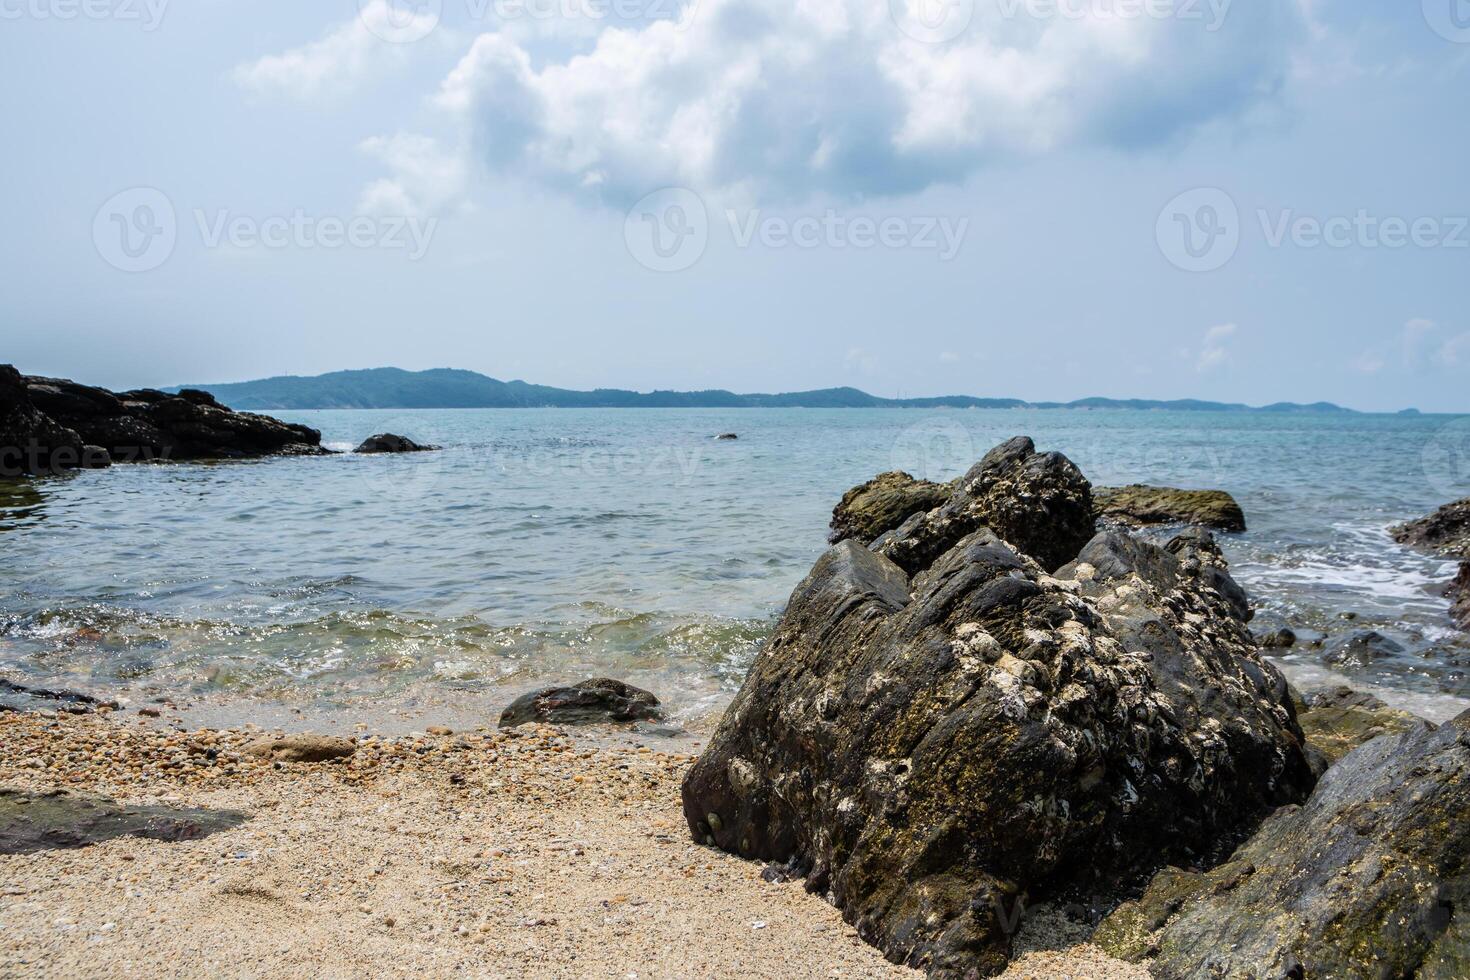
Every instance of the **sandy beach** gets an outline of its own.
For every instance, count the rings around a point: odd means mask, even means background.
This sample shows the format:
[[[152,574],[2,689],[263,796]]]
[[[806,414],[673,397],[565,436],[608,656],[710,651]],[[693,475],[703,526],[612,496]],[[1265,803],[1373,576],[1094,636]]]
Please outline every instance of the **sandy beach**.
[[[108,976],[849,977],[918,976],[862,942],[831,905],[794,883],[767,882],[760,866],[690,842],[677,795],[691,756],[648,744],[605,745],[549,727],[360,738],[352,757],[327,763],[285,763],[253,758],[245,751],[259,730],[186,730],[120,711],[109,716],[0,714],[0,787],[106,796],[127,803],[245,810],[244,824],[202,839],[171,844],[125,836],[80,849],[0,856],[0,975],[18,977]],[[1038,914],[1020,944],[1035,951],[1016,959],[1006,977],[1141,978],[1146,973],[1085,946],[1051,952],[1083,937]]]

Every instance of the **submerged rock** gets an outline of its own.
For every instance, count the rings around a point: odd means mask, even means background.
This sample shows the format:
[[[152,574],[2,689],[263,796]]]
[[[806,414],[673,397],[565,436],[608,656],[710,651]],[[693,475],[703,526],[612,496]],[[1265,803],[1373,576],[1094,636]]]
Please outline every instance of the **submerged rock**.
[[[738,434],[734,433],[722,433],[716,437],[717,440],[724,441],[731,441],[738,440]]]
[[[88,714],[101,707],[115,710],[118,706],[117,702],[99,699],[83,693],[67,690],[53,690],[28,687],[0,678],[0,711],[17,711],[54,710],[71,714]]]
[[[389,433],[382,433],[371,436],[362,442],[353,452],[360,454],[403,453],[436,451],[441,448],[433,445],[419,444],[405,437]]]
[[[157,806],[124,807],[106,799],[75,796],[63,791],[35,794],[0,788],[0,854],[21,854],[54,849],[75,849],[123,836],[132,836],[167,842],[194,840],[237,826],[249,818],[246,813],[228,810],[180,809]]]
[[[243,751],[252,756],[280,762],[299,763],[325,762],[348,757],[355,753],[356,745],[351,739],[307,733],[299,733],[280,736],[266,736],[249,743]]]
[[[1379,661],[1393,658],[1406,652],[1403,645],[1375,630],[1357,630],[1333,642],[1323,656],[1325,662],[1338,666],[1361,669],[1369,667]]]
[[[880,535],[869,547],[911,575],[928,567],[960,540],[984,526],[1046,569],[1053,569],[1072,559],[1096,531],[1089,483],[1067,457],[1059,453],[1038,453],[1028,437],[1016,437],[993,449],[955,483],[949,497],[940,507],[912,515],[896,528]]]
[[[1093,488],[1099,518],[1137,527],[1174,523],[1192,524],[1229,532],[1240,532],[1246,530],[1243,512],[1236,500],[1227,492],[1219,490],[1190,490],[1142,485],[1131,486]]]
[[[530,722],[542,722],[562,724],[587,724],[607,722],[657,721],[663,717],[658,698],[650,692],[614,679],[599,678],[586,680],[570,686],[547,688],[521,696],[505,709],[499,720],[499,727],[512,727]]]
[[[1390,532],[1397,542],[1435,554],[1470,561],[1470,497],[1444,505],[1430,515],[1390,528]]]
[[[1028,440],[1014,440],[988,455],[937,514],[926,514],[924,547],[904,552],[913,576],[879,549],[844,540],[828,551],[794,592],[783,616],[683,787],[683,808],[694,839],[749,858],[787,865],[835,902],[863,937],[894,959],[948,977],[987,975],[1004,969],[1010,954],[1009,908],[1077,895],[1115,900],[1133,883],[1167,862],[1207,863],[1224,856],[1274,807],[1304,799],[1314,782],[1281,674],[1261,660],[1234,602],[1216,587],[1228,574],[1207,536],[1175,539],[1169,551],[1116,532],[1078,541],[1078,521],[1093,521],[1086,482],[1065,457],[1036,455]],[[993,527],[979,527],[945,545],[955,526],[979,521],[983,512],[1044,555],[1052,568],[1078,558],[1054,576]]]
[[[1257,641],[1264,649],[1288,649],[1296,645],[1298,637],[1294,630],[1286,626],[1280,626],[1275,628],[1264,631],[1257,635]]]
[[[175,396],[149,389],[118,393],[59,379],[22,376],[10,365],[0,365],[0,472],[36,474],[104,466],[114,462],[236,458],[324,453],[317,430],[250,413],[236,412],[222,406],[205,392],[186,390]]]
[[[1328,771],[1306,805],[1283,807],[1226,863],[1202,874],[1171,869],[1156,876],[1141,899],[1121,905],[1097,930],[1092,940],[1116,956],[1147,963],[1158,978],[1230,977],[1365,978],[1412,977],[1448,980],[1470,976],[1470,761],[1469,712],[1437,728],[1419,722],[1403,734],[1378,737],[1351,752]]]
[[[950,498],[954,488],[952,484],[939,484],[917,479],[901,471],[885,472],[847,491],[834,509],[830,525],[829,542],[834,544],[850,538],[866,546],[884,532],[896,528],[912,515],[938,507]]]
[[[1403,733],[1425,722],[1408,712],[1392,708],[1374,696],[1356,692],[1345,686],[1334,686],[1304,695],[1304,702],[1297,712],[1298,720],[1310,746],[1321,752],[1328,763],[1335,763],[1359,745],[1381,735]]]

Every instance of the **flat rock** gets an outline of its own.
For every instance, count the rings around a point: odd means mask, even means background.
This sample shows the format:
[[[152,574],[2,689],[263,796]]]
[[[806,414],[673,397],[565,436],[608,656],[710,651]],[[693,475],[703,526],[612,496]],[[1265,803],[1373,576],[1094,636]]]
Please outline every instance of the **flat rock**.
[[[1243,512],[1237,501],[1227,492],[1219,490],[1193,490],[1143,485],[1131,485],[1122,487],[1094,487],[1093,492],[1099,518],[1134,527],[1171,524],[1191,524],[1229,532],[1240,532],[1246,530]]]
[[[910,516],[940,506],[948,500],[954,489],[951,484],[939,484],[917,479],[901,471],[885,472],[847,491],[834,509],[830,525],[829,542],[834,544],[851,538],[866,546],[884,532],[897,528]]]
[[[389,433],[381,433],[371,436],[362,442],[353,452],[359,454],[406,453],[436,451],[441,448],[437,446],[417,443],[405,437]]]
[[[228,810],[181,809],[158,806],[121,806],[110,800],[75,795],[62,791],[35,794],[0,788],[0,854],[21,854],[54,849],[75,849],[122,836],[132,836],[167,842],[198,839],[239,825],[249,817],[243,812]]]
[[[1335,763],[1359,745],[1381,735],[1403,733],[1425,722],[1408,712],[1392,708],[1378,698],[1339,685],[1305,693],[1296,715],[1310,747],[1320,751],[1329,764]]]
[[[255,757],[290,763],[309,763],[324,762],[351,756],[356,750],[356,745],[352,740],[340,737],[305,733],[277,736],[266,736],[249,743],[243,751]]]
[[[530,722],[565,724],[623,723],[660,720],[663,716],[659,700],[652,693],[614,679],[596,677],[573,685],[547,688],[523,695],[504,710],[499,721],[499,727],[507,728]]]
[[[1305,805],[1283,807],[1227,862],[1201,874],[1173,868],[1156,875],[1141,899],[1120,906],[1097,928],[1092,941],[1114,955],[1146,963],[1155,977],[1364,978],[1410,977],[1446,980],[1470,975],[1470,719],[1470,712],[1436,728],[1420,722],[1401,734],[1377,737],[1354,750],[1329,769]]]
[[[881,551],[847,539],[828,550],[801,584],[682,789],[685,816],[693,839],[745,857],[788,867],[833,901],[864,938],[892,959],[948,978],[987,975],[1004,970],[1011,952],[1010,915],[1017,906],[1082,896],[1114,902],[1166,862],[1206,864],[1223,858],[1277,806],[1304,800],[1315,782],[1282,676],[1262,660],[1234,602],[1216,587],[1229,576],[1208,536],[1182,537],[1163,549],[1116,531],[1077,542],[1077,521],[1092,522],[1086,482],[1065,457],[1037,457],[1029,441],[1012,440],[956,488],[964,502],[945,521],[977,520],[972,504],[1059,565],[1056,574],[991,526],[974,529],[910,572]],[[925,548],[937,547],[953,530],[936,521]]]
[[[1369,667],[1377,662],[1395,657],[1405,652],[1405,646],[1375,630],[1360,628],[1330,643],[1323,657],[1323,661],[1337,666],[1360,669]]]
[[[88,714],[99,708],[117,709],[119,704],[114,701],[100,699],[83,693],[67,690],[52,690],[25,686],[0,678],[0,711],[20,711],[53,710],[71,714]]]

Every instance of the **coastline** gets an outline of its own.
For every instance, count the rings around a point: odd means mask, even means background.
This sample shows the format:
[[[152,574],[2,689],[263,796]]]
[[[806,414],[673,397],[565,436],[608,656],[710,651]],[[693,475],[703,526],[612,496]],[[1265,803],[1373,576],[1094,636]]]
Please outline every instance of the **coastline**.
[[[350,760],[328,763],[272,763],[240,751],[260,730],[185,730],[124,715],[0,714],[0,787],[109,797],[123,803],[245,810],[249,820],[203,839],[169,843],[124,836],[79,849],[0,856],[0,972],[7,976],[103,976],[120,969],[169,976],[432,975],[611,977],[731,976],[914,977],[860,940],[836,909],[795,882],[766,882],[761,865],[692,843],[680,809],[678,787],[693,757],[649,744],[602,744],[549,726],[382,738],[364,735]],[[1108,958],[1043,913],[1029,921],[1007,978],[1064,976],[1084,980],[1145,978],[1142,968]]]

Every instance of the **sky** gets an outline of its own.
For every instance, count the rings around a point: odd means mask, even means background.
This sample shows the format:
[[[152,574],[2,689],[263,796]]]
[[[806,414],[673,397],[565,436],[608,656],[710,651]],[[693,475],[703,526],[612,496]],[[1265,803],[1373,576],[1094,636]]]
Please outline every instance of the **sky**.
[[[366,367],[454,367],[570,388],[796,390],[849,384],[883,396],[962,394],[1047,400],[1095,396],[1338,403],[1366,410],[1470,411],[1470,0],[645,0],[0,0],[0,204],[0,363],[116,388],[230,381]]]

